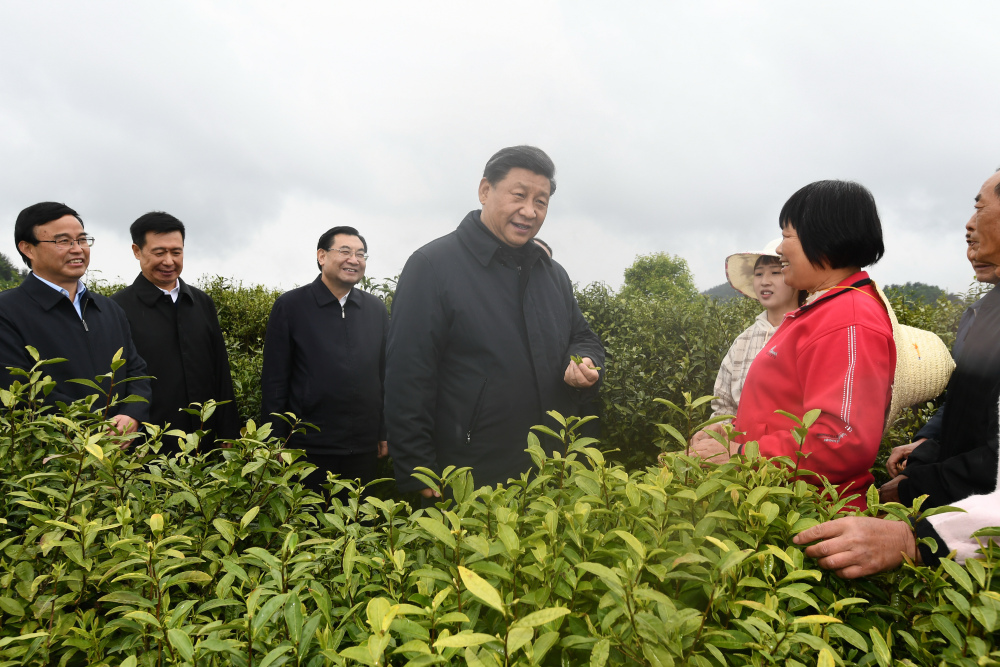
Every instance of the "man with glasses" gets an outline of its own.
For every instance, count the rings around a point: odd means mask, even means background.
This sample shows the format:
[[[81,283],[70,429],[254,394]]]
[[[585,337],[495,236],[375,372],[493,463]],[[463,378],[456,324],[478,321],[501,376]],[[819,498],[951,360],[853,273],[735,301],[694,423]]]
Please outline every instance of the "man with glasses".
[[[132,251],[140,266],[140,273],[133,283],[111,297],[126,312],[137,349],[147,361],[148,374],[154,377],[149,422],[161,426],[168,424],[189,434],[197,429],[212,430],[212,437],[203,443],[209,447],[215,439],[233,439],[239,437],[239,424],[227,351],[214,304],[210,296],[181,280],[184,256],[185,226],[179,219],[165,212],[154,211],[141,216],[131,225]],[[199,416],[182,411],[193,403],[204,403],[211,399],[222,403],[203,425]],[[181,450],[174,437],[165,440],[163,452],[170,453]]]
[[[308,285],[288,291],[275,300],[266,329],[262,378],[262,413],[264,421],[272,421],[277,435],[284,438],[289,429],[285,421],[271,415],[288,413],[319,428],[292,435],[287,446],[306,451],[308,460],[319,468],[304,480],[307,487],[319,492],[328,471],[366,484],[376,477],[377,458],[385,456],[387,448],[383,411],[383,390],[388,313],[382,300],[355,287],[364,277],[368,256],[366,240],[353,227],[337,226],[322,234],[317,245],[317,263],[321,274]]]
[[[45,400],[50,404],[60,401],[68,403],[95,393],[92,387],[66,381],[73,379],[95,380],[96,376],[110,374],[113,356],[121,349],[126,364],[114,374],[114,393],[120,398],[133,394],[149,400],[151,394],[149,380],[136,380],[123,387],[121,379],[146,375],[146,364],[134,347],[125,313],[110,299],[87,290],[82,279],[87,270],[94,238],[86,235],[82,221],[76,211],[62,203],[44,202],[25,208],[16,218],[14,234],[18,253],[31,271],[19,287],[0,293],[0,387],[7,389],[17,377],[10,374],[8,367],[30,369],[34,363],[24,346],[34,346],[42,359],[66,358],[63,362],[45,366],[44,370],[57,384]],[[149,405],[145,401],[113,405],[106,415],[122,434],[132,433],[148,417]],[[111,390],[111,378],[104,378],[99,384],[105,392]],[[105,403],[103,397],[94,407],[99,410]]]

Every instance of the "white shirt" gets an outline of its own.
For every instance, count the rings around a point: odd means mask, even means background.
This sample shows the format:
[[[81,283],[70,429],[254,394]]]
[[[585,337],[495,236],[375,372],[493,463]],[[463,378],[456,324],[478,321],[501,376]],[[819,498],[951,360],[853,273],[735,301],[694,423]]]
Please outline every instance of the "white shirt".
[[[163,293],[171,297],[172,300],[175,304],[179,295],[179,279],[176,283],[174,288],[170,290],[166,290],[159,288]]]
[[[72,302],[75,310],[79,316],[83,319],[81,308],[81,302],[82,296],[86,291],[86,287],[82,280],[78,280],[75,298]],[[45,279],[32,272],[32,274],[39,280],[53,289],[61,293],[68,299],[70,298],[68,290]]]

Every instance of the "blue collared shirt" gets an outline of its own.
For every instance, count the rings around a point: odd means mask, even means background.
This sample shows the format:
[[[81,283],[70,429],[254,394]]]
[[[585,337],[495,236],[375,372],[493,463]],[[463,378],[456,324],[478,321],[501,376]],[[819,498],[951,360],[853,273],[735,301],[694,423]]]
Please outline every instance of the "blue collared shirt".
[[[73,301],[73,306],[79,316],[83,319],[81,308],[82,295],[88,290],[82,280],[78,280],[76,295]],[[68,290],[45,279],[32,272],[35,277],[43,283],[48,286],[64,295],[68,300],[69,294]]]

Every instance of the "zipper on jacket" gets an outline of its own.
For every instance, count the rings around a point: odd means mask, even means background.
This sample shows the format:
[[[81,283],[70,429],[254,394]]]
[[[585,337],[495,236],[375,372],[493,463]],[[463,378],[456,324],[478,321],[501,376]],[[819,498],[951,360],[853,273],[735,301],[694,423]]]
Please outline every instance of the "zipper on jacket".
[[[85,331],[89,333],[89,328],[86,322],[84,317],[87,304],[89,300],[84,299],[81,305],[81,320]]]
[[[346,317],[346,310],[343,304],[341,304],[342,315],[342,319],[345,319]]]
[[[476,400],[471,418],[469,427],[466,434],[466,443],[467,445],[471,444],[471,437],[477,421],[483,402],[488,378],[484,378]]]

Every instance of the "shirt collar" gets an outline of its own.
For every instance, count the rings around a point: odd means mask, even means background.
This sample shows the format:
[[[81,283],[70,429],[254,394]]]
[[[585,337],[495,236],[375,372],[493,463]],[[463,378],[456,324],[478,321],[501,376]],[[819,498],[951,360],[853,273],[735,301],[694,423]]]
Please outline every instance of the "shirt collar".
[[[64,288],[41,277],[33,272],[32,275],[44,284],[60,293],[67,298],[69,298],[69,292]],[[78,302],[81,300],[83,294],[88,290],[82,280],[78,280],[75,301]]]

